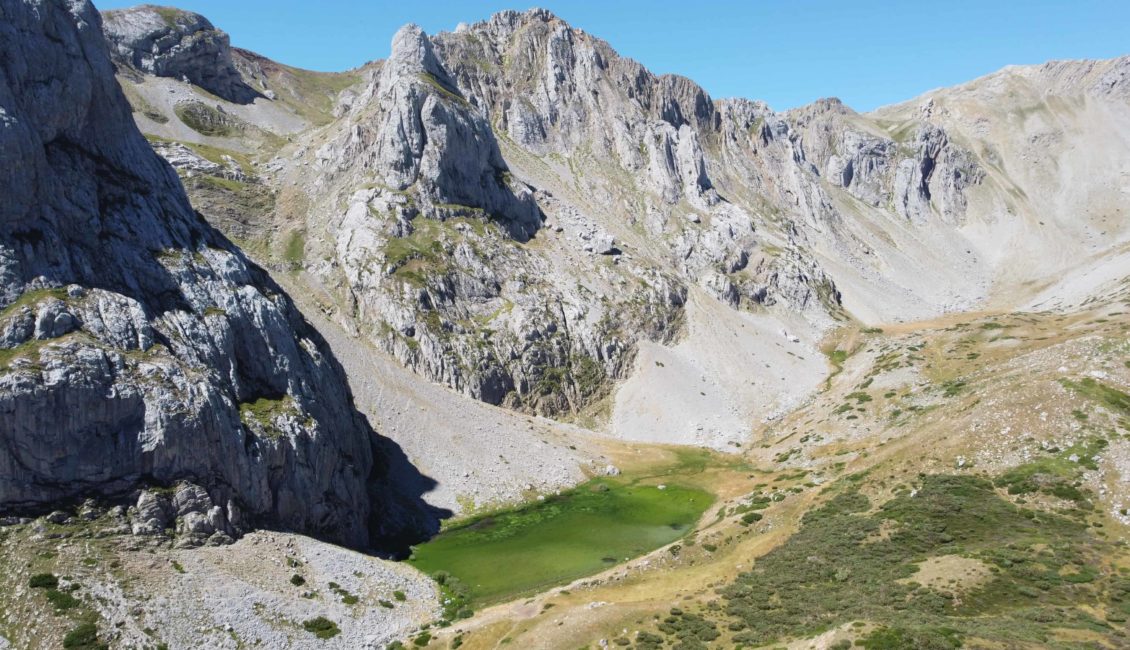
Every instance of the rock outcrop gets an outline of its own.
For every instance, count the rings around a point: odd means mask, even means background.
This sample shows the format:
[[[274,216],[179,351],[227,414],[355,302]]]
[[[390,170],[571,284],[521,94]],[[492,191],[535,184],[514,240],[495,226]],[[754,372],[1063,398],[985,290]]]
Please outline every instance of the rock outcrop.
[[[328,142],[314,153],[315,180],[296,177],[293,183],[311,187],[315,200],[307,215],[307,255],[324,259],[309,269],[329,286],[339,286],[345,303],[370,336],[412,368],[481,400],[547,412],[579,409],[630,367],[631,340],[640,336],[671,337],[686,289],[654,269],[638,268],[639,281],[611,303],[593,302],[593,291],[554,269],[552,263],[522,245],[538,233],[547,214],[577,226],[578,248],[586,256],[621,257],[613,236],[595,228],[587,217],[549,195],[536,196],[534,189],[512,177],[486,113],[466,98],[434,52],[432,41],[416,26],[401,28],[393,39],[392,54],[351,101]],[[600,295],[608,295],[624,274],[611,266],[591,275]]]
[[[236,534],[258,523],[287,527],[357,546],[429,525],[430,513],[386,481],[390,460],[383,442],[354,409],[344,376],[322,341],[272,280],[193,211],[172,168],[155,154],[133,124],[107,52],[99,15],[88,2],[0,0],[0,239],[0,464],[0,509],[37,509],[57,501],[94,496],[121,497],[144,485],[194,484],[182,500],[181,489],[171,501],[138,502],[135,526],[163,526],[178,515],[185,531],[199,537]]]
[[[234,65],[228,35],[215,27],[204,17],[195,13],[169,7],[143,5],[133,8],[107,11],[103,15],[105,36],[110,46],[111,58],[119,65],[162,77],[171,77],[192,83],[222,98],[238,103],[248,103],[258,96],[257,92],[245,83]]]

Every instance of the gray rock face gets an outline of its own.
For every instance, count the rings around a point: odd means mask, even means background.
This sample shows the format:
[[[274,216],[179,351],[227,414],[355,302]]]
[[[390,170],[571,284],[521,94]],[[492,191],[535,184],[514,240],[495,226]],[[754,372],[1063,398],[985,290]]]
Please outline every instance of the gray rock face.
[[[205,18],[198,14],[169,7],[143,5],[126,9],[108,11],[103,14],[103,25],[113,60],[120,65],[125,65],[146,73],[185,80],[230,101],[244,103],[252,101],[259,94],[244,83],[232,60],[228,34],[217,29]]]
[[[363,546],[372,535],[396,536],[428,523],[430,515],[386,483],[385,444],[352,407],[348,385],[325,346],[277,286],[191,209],[174,171],[155,154],[133,124],[106,51],[99,15],[88,2],[0,0],[0,225],[0,447],[0,509],[37,508],[55,501],[86,496],[127,494],[139,484],[192,483],[169,501],[142,494],[132,524],[139,533],[163,529],[175,516],[190,537],[235,534],[260,521]]]
[[[437,59],[427,36],[413,24],[399,30],[392,41],[392,55],[369,85],[348,120],[352,127],[317,153],[329,175],[373,173],[390,189],[403,192],[410,188],[429,218],[443,218],[442,206],[461,206],[485,211],[493,219],[503,224],[515,237],[526,239],[541,225],[538,210],[527,188],[509,185],[508,172],[488,121],[465,100]]]
[[[686,289],[653,272],[647,283],[623,292],[622,301],[636,305],[634,316],[594,303],[567,278],[556,274],[544,259],[517,245],[541,230],[543,208],[581,226],[582,219],[548,195],[538,200],[531,188],[512,179],[487,116],[464,96],[434,52],[431,40],[412,24],[400,30],[393,39],[392,56],[349,103],[331,138],[316,154],[315,206],[308,215],[310,230],[326,233],[332,264],[310,269],[331,284],[343,284],[358,320],[372,327],[372,336],[407,365],[484,401],[549,412],[578,408],[629,366],[630,348],[624,341],[645,333],[670,337]],[[588,257],[618,254],[614,237],[591,226],[577,228],[578,249]],[[603,281],[618,281],[619,274],[608,270]]]

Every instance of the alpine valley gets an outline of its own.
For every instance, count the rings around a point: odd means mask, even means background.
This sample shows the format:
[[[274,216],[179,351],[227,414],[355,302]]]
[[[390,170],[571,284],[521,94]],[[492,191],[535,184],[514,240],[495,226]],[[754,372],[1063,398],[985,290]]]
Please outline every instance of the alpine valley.
[[[390,58],[336,74],[298,69],[232,45],[227,34],[198,13],[150,5],[100,12],[86,0],[0,0],[0,648],[492,648],[1087,649],[1130,648],[1130,57],[1018,66],[863,114],[832,98],[781,113],[756,100],[712,98],[691,79],[654,73],[546,10],[509,11],[432,36],[410,24],[393,34]]]

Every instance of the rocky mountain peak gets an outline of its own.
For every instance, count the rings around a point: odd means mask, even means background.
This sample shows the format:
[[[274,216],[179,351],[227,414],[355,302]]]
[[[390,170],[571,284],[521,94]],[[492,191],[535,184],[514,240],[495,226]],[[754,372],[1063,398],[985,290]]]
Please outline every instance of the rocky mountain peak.
[[[228,35],[214,26],[201,14],[169,7],[142,5],[125,9],[108,11],[103,14],[105,35],[110,45],[112,58],[118,65],[159,76],[185,80],[230,101],[244,103],[252,101],[259,94],[244,83],[233,62]]]
[[[397,31],[392,42],[392,55],[353,106],[337,136],[318,151],[319,164],[347,182],[359,175],[375,174],[390,191],[412,194],[419,200],[404,213],[408,219],[418,210],[431,217],[444,219],[452,206],[462,210],[475,210],[503,224],[516,238],[527,238],[541,223],[529,189],[510,183],[507,168],[489,122],[481,110],[466,99],[436,55],[430,39],[417,25],[408,25]]]
[[[431,41],[423,30],[415,24],[409,24],[400,28],[393,37],[390,56],[383,69],[389,78],[409,74],[430,74],[450,89],[455,87],[450,80],[447,73],[435,55]]]

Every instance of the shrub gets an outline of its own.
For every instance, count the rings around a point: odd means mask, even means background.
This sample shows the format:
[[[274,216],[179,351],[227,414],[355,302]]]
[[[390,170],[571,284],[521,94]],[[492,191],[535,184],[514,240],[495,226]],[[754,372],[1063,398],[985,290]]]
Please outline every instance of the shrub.
[[[313,634],[320,639],[329,639],[339,634],[340,630],[334,622],[324,617],[320,616],[315,618],[304,621],[302,625],[305,630]]]
[[[413,639],[413,643],[415,646],[422,647],[426,646],[430,643],[431,639],[431,635],[429,631],[424,631],[417,636]]]
[[[397,590],[393,592],[394,599],[398,601],[402,601],[402,602],[406,600],[406,595],[403,591]]]
[[[295,586],[300,586],[305,585],[306,581],[304,577],[298,574],[294,574],[290,579],[291,584]]]
[[[67,633],[63,640],[63,647],[69,650],[103,650],[109,646],[98,641],[98,631],[96,626],[92,623],[87,622],[79,625]]]
[[[29,587],[34,588],[56,588],[58,585],[58,579],[54,574],[48,573],[42,573],[31,576],[29,580]]]
[[[68,610],[79,606],[80,602],[68,593],[54,589],[48,589],[45,594],[47,599],[54,607],[57,612]]]
[[[763,517],[760,513],[754,512],[749,512],[741,516],[741,523],[747,526],[761,520]]]

